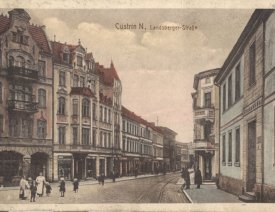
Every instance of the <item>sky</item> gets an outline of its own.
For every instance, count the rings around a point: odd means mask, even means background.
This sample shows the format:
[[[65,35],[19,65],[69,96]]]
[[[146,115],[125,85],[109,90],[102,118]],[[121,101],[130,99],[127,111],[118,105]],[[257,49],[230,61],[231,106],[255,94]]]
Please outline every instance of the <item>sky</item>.
[[[87,10],[83,9],[76,10],[68,9],[55,10],[51,9],[26,9],[31,17],[31,22],[40,25],[45,25],[48,38],[53,41],[55,35],[57,41],[77,44],[79,38],[83,46],[93,53],[95,60],[105,66],[109,66],[112,59],[122,83],[122,104],[147,120],[169,128],[178,133],[176,140],[182,142],[191,142],[193,138],[193,125],[192,96],[194,75],[199,72],[214,68],[221,67],[254,10],[242,9],[91,9]],[[164,25],[169,26],[196,26],[195,30],[191,31],[185,30],[174,31],[168,30],[164,31],[150,30],[150,26]],[[138,25],[142,22],[147,30],[141,29],[117,29],[115,25],[128,24]],[[5,13],[8,10],[1,10]]]

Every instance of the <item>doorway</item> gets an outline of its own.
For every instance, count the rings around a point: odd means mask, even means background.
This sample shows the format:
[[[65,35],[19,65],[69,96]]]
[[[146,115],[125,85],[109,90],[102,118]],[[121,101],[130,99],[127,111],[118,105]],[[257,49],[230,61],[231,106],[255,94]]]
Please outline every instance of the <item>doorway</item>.
[[[36,152],[38,153],[34,153],[31,157],[31,175],[32,179],[36,179],[37,175],[38,177],[40,173],[47,179],[47,167],[48,155],[46,153],[40,152]]]
[[[253,191],[254,186],[256,182],[256,122],[255,120],[249,123],[248,124],[248,162],[247,181],[247,191]]]

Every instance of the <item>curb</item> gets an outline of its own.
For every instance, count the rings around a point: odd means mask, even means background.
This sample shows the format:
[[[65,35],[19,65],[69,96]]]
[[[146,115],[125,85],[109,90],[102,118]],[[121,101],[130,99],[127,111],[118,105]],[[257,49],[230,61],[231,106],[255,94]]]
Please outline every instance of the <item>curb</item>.
[[[188,194],[183,188],[182,191],[187,198],[189,202],[193,204],[194,203],[191,198]]]

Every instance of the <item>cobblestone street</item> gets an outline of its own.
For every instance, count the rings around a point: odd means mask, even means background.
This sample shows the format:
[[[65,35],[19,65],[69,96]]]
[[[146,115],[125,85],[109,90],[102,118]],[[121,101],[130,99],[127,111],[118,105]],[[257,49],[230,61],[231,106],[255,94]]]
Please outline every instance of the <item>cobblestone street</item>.
[[[80,185],[78,193],[74,193],[71,181],[66,183],[66,190],[65,197],[61,197],[56,183],[52,186],[53,190],[49,198],[44,195],[43,197],[36,197],[36,203],[58,203],[56,204],[69,203],[183,203],[188,201],[184,195],[180,190],[180,185],[176,184],[180,176],[178,173],[176,174],[170,174],[163,176],[148,177],[148,178],[124,181],[113,183],[107,183],[103,186],[98,184],[90,185]],[[3,191],[0,191],[0,203],[7,203],[14,204],[18,203],[35,204],[30,202],[29,199],[25,200],[19,200],[18,196],[19,194],[19,190],[7,190]]]

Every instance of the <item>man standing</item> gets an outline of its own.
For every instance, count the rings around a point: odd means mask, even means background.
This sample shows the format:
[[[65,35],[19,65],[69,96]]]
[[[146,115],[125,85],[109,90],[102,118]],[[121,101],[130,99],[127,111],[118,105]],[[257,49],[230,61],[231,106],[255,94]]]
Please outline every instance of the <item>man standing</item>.
[[[200,168],[198,168],[195,173],[195,184],[196,184],[198,189],[199,189],[201,184],[202,184],[202,178],[201,171],[198,169]]]

